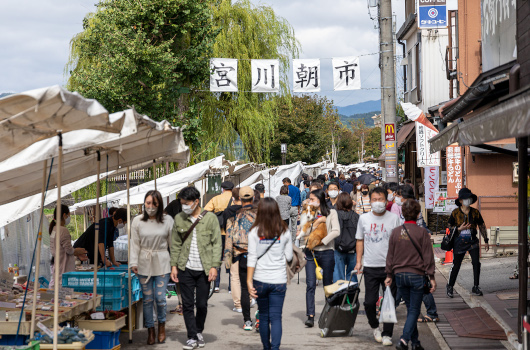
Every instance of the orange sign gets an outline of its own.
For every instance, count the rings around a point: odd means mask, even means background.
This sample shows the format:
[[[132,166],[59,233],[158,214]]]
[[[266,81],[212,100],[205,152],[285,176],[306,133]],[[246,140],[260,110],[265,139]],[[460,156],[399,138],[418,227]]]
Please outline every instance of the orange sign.
[[[385,124],[385,141],[396,141],[395,136],[395,125],[393,124]]]
[[[458,197],[458,193],[463,186],[463,165],[462,158],[461,147],[457,145],[452,145],[446,148],[446,157],[447,179],[447,197]]]

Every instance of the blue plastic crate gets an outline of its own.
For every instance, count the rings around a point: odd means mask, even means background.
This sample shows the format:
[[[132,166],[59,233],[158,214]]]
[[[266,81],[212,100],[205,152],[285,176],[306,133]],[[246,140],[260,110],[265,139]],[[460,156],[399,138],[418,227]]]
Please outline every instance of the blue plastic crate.
[[[134,291],[131,293],[132,297],[132,301],[135,302],[139,300],[142,298],[142,294],[141,290],[136,290],[138,291]],[[128,292],[125,292],[124,300],[123,304],[123,308],[129,307],[128,296]]]
[[[125,295],[126,288],[125,284],[120,287],[98,287],[97,290],[97,294],[101,295],[105,298],[120,298]],[[93,287],[77,287],[73,289],[75,292],[88,293],[93,293]]]
[[[122,309],[123,302],[125,297],[123,296],[119,298],[102,298],[101,300],[101,304],[95,309],[98,311],[103,311],[107,310],[118,311]]]
[[[28,336],[18,334],[18,340],[16,335],[1,335],[0,340],[0,345],[3,346],[14,346],[25,345],[28,338]]]
[[[131,274],[131,288],[133,292],[141,290],[141,287],[139,279],[137,275],[135,274]],[[125,277],[126,281],[126,289],[128,289],[128,277],[127,273]]]
[[[121,330],[114,332],[107,332],[95,331],[93,332],[95,337],[93,341],[92,341],[86,345],[85,349],[111,349],[120,344],[119,339],[120,334]]]
[[[128,287],[128,281],[127,283],[128,275],[128,266],[127,264],[123,264],[117,267],[115,266],[106,269],[106,272],[125,272],[125,280],[126,290]],[[137,275],[131,272],[131,286],[133,291],[140,290],[141,288],[139,280]],[[104,269],[100,269],[99,271],[98,269],[98,274],[102,273]]]
[[[73,288],[84,287],[90,287],[94,285],[94,272],[67,272],[62,275],[62,283],[63,287]],[[100,273],[98,270],[97,283],[97,287],[121,287],[124,283],[126,273],[124,272],[101,271]]]

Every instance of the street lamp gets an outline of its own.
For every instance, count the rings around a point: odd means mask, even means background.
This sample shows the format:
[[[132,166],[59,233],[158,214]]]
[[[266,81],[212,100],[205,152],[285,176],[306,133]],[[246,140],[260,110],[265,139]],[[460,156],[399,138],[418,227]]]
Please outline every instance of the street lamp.
[[[282,161],[282,165],[285,165],[286,163],[287,144],[286,143],[282,143],[281,146]]]

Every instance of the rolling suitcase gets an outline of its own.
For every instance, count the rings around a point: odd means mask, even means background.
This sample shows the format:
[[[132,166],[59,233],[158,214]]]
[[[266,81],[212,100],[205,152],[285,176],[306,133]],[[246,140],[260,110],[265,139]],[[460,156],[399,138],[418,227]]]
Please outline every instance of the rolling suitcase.
[[[360,306],[359,299],[360,290],[359,286],[362,279],[355,285],[350,285],[353,274],[352,272],[347,288],[338,292],[326,299],[326,303],[321,313],[319,320],[319,327],[321,330],[321,337],[346,336],[352,336],[354,327]]]

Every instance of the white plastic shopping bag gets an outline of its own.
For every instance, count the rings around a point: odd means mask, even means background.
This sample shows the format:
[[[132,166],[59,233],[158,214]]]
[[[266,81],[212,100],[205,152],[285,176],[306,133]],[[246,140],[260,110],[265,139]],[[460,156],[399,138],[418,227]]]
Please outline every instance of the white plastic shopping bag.
[[[384,294],[383,303],[381,307],[380,317],[379,322],[382,323],[397,323],[397,319],[395,309],[395,302],[389,286],[387,286]]]

